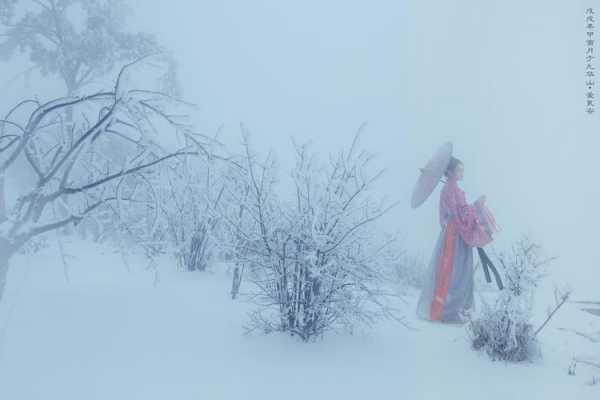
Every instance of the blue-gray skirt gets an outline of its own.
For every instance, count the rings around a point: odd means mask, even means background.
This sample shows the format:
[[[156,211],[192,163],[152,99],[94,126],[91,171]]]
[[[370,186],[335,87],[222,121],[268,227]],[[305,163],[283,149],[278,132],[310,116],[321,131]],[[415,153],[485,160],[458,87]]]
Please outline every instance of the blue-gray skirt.
[[[454,220],[450,220],[440,232],[426,273],[423,286],[417,306],[417,316],[430,321],[451,322],[462,322],[462,312],[474,310],[473,247],[469,246],[459,235]]]

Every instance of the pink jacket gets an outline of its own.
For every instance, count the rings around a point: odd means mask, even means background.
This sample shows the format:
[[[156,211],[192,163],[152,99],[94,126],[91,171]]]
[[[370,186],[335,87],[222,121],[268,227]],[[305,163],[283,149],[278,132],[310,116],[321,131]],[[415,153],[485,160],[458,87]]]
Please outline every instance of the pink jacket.
[[[491,234],[495,232],[495,224],[490,211],[483,205],[478,203],[470,204],[466,202],[464,191],[458,186],[456,181],[449,180],[444,185],[441,191],[439,213],[441,227],[444,228],[452,216],[456,216],[457,231],[461,237],[469,246],[476,247],[482,247],[492,241]]]

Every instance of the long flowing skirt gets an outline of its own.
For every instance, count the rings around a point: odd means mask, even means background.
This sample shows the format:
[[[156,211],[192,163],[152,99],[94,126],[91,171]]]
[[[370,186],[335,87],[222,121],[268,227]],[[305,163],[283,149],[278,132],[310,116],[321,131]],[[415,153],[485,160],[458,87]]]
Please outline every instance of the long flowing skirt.
[[[426,320],[446,322],[461,322],[462,312],[474,310],[473,248],[464,241],[457,232],[454,219],[450,219],[439,235],[426,273],[423,286],[417,307],[417,316]]]

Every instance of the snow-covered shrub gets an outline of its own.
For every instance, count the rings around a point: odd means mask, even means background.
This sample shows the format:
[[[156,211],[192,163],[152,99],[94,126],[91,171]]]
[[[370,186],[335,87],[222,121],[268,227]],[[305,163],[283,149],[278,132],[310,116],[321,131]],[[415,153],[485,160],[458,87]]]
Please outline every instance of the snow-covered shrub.
[[[467,326],[470,335],[473,348],[477,350],[485,350],[493,360],[518,361],[530,360],[539,355],[539,344],[536,338],[537,332],[531,322],[533,304],[535,292],[545,272],[545,267],[551,259],[542,258],[540,246],[530,240],[527,236],[522,236],[512,247],[508,254],[501,253],[497,256],[504,276],[505,288],[498,296],[493,304],[484,303],[481,312],[477,315],[469,318]]]
[[[486,306],[483,311],[482,316],[475,320],[470,321],[469,328],[472,334],[472,347],[477,350],[484,349],[493,360],[522,361],[532,358],[537,352],[537,343],[533,334],[533,327],[530,322],[518,313],[513,313],[509,306],[505,310],[501,307],[497,308]]]
[[[211,209],[220,201],[223,189],[220,172],[216,163],[206,159],[194,156],[181,158],[170,164],[168,168],[164,169],[158,191],[160,207],[161,230],[165,232],[167,245],[174,253],[181,268],[190,271],[204,271],[208,266],[214,245],[214,232],[217,227],[218,219]]]
[[[395,280],[401,284],[410,286],[416,288],[421,288],[424,281],[424,275],[423,271],[425,270],[424,262],[422,256],[417,256],[404,254],[400,256],[398,261],[394,263]]]
[[[380,173],[371,174],[369,170],[370,155],[357,149],[358,133],[350,149],[331,158],[326,166],[320,165],[306,145],[296,146],[296,164],[292,172],[294,191],[288,199],[276,190],[276,165],[271,157],[259,164],[250,151],[246,137],[246,155],[241,177],[245,177],[247,184],[236,185],[234,190],[227,189],[220,213],[235,234],[230,249],[237,264],[250,268],[248,297],[259,307],[252,315],[248,330],[287,332],[306,341],[319,337],[329,330],[340,328],[350,331],[359,324],[370,324],[382,317],[397,317],[388,302],[394,294],[387,292],[391,265],[386,251],[392,240],[382,235],[373,223],[391,208],[371,198],[370,190]]]

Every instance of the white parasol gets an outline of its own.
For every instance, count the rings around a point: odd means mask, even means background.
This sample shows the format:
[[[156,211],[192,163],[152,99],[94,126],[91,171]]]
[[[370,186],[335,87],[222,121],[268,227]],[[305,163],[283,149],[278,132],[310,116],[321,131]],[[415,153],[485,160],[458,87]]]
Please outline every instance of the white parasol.
[[[440,181],[451,159],[453,146],[451,142],[446,142],[441,146],[427,163],[424,168],[420,169],[421,173],[413,190],[411,201],[411,207],[416,208],[425,202]]]

